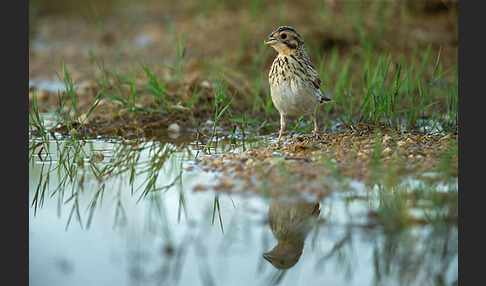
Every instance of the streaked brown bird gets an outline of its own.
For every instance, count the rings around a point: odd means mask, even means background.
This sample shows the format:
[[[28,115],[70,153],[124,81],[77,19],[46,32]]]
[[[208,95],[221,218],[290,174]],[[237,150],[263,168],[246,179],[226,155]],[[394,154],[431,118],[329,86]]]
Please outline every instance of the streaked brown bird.
[[[314,126],[313,134],[317,137],[317,129],[316,108],[318,104],[331,101],[331,99],[323,96],[320,90],[321,80],[314,66],[306,53],[303,39],[295,29],[289,26],[281,26],[274,31],[265,39],[264,44],[270,45],[279,53],[273,62],[269,74],[269,82],[271,90],[272,101],[280,114],[280,132],[277,140],[277,144],[279,143],[286,125],[286,120],[287,116],[291,116],[312,115]]]
[[[287,200],[276,200],[270,206],[268,212],[268,216],[270,228],[274,236],[278,242],[271,251],[263,254],[263,257],[278,269],[287,269],[293,267],[299,260],[302,254],[305,240],[307,236],[314,226],[320,213],[320,204],[317,202],[308,202],[304,200],[291,201]]]

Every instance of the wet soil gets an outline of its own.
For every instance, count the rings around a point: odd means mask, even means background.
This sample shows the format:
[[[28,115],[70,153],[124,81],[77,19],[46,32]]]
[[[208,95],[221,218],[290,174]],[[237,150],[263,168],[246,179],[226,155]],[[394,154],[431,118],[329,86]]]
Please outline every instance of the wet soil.
[[[320,198],[329,195],[336,187],[336,182],[343,183],[343,177],[354,178],[370,184],[378,182],[392,184],[408,176],[426,181],[429,176],[447,181],[457,176],[457,155],[448,158],[452,148],[457,148],[457,135],[451,134],[444,136],[415,134],[384,129],[368,130],[325,133],[318,134],[317,138],[308,134],[286,136],[281,144],[272,144],[266,148],[256,149],[249,149],[241,153],[214,154],[200,159],[196,166],[206,171],[212,171],[220,173],[218,182],[215,186],[199,185],[194,188],[201,191],[211,187],[219,191],[266,193],[272,197],[301,190]],[[445,158],[451,159],[446,170],[441,170],[440,165],[444,162]]]

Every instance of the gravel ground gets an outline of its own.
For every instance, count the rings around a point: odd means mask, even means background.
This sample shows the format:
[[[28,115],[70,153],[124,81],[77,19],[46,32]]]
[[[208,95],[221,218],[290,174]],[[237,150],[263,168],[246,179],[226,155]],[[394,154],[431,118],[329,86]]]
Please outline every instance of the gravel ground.
[[[266,148],[256,149],[249,149],[241,153],[215,154],[201,158],[193,168],[200,168],[205,171],[218,172],[218,182],[213,185],[199,185],[194,188],[201,191],[213,187],[216,191],[238,192],[269,192],[270,196],[280,195],[285,191],[291,192],[296,189],[301,190],[318,197],[326,196],[334,190],[336,181],[342,181],[343,177],[353,178],[371,183],[381,179],[391,183],[398,178],[409,176],[419,179],[424,179],[433,176],[446,180],[457,177],[458,158],[453,149],[457,144],[457,135],[449,134],[444,136],[415,134],[382,129],[371,131],[350,131],[319,134],[317,139],[310,135],[286,136],[280,146],[273,144]]]

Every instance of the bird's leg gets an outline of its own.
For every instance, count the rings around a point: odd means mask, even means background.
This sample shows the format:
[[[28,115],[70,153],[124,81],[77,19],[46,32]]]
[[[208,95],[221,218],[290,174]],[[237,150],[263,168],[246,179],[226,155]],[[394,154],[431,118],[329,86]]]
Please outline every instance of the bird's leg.
[[[279,143],[281,138],[286,125],[285,120],[285,116],[282,114],[281,113],[280,122],[281,127],[280,129],[279,136],[277,140],[277,144]]]
[[[312,115],[312,117],[314,125],[314,129],[312,133],[317,139],[317,125],[316,112],[314,112],[310,115]]]

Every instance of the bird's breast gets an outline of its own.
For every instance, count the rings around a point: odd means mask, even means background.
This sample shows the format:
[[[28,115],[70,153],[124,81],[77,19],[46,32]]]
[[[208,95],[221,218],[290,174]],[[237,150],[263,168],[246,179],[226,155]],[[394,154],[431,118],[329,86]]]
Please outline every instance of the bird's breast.
[[[271,89],[271,96],[274,104],[281,114],[293,116],[307,115],[315,111],[315,109],[319,101],[319,90],[316,90],[311,82],[306,81],[305,76],[299,74],[298,65],[287,57],[277,57],[274,61],[270,70],[269,77],[269,82]]]

